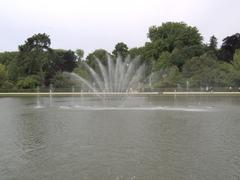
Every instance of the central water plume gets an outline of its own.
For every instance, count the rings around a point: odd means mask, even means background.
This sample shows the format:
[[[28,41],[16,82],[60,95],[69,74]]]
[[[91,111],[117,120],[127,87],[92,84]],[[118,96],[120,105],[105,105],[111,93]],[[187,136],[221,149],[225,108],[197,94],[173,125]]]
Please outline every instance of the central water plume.
[[[88,87],[88,89],[94,92],[126,92],[139,91],[141,82],[143,82],[145,73],[145,65],[141,63],[140,58],[131,59],[130,56],[123,60],[119,55],[115,60],[107,54],[107,64],[105,65],[96,57],[95,60],[97,65],[97,69],[94,69],[86,63],[84,62],[85,67],[89,73],[91,78],[87,79],[80,76],[75,73],[65,73],[66,75],[70,75],[71,78],[78,81]]]

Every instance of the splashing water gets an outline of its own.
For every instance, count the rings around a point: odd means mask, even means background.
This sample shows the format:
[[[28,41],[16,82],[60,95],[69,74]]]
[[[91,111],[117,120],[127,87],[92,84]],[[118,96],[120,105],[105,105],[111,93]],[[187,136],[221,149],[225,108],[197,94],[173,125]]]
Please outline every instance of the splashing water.
[[[131,59],[128,57],[124,60],[119,56],[115,59],[117,60],[112,59],[108,54],[107,57],[107,65],[105,66],[99,59],[95,58],[96,63],[98,68],[99,69],[95,70],[87,64],[85,62],[84,64],[86,68],[91,76],[91,80],[86,79],[74,73],[66,73],[64,74],[69,76],[73,79],[87,86],[89,90],[93,91],[94,92],[130,92],[139,90],[140,86],[140,83],[143,81],[145,73],[145,65],[140,63],[140,59],[139,58]]]

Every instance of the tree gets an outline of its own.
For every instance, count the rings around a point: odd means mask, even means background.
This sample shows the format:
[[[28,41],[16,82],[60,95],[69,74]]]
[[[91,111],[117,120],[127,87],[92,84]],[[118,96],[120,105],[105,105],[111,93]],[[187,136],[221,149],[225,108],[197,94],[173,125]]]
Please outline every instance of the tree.
[[[5,66],[5,67],[8,73],[8,79],[11,81],[16,81],[18,77],[19,67],[17,64],[17,58],[19,54],[19,52],[15,52],[16,51],[12,52],[4,52],[0,53],[0,64],[6,65]]]
[[[156,64],[160,65],[162,63],[158,61],[162,58],[160,58],[162,53],[165,52],[174,53],[171,56],[169,64],[176,66],[181,70],[182,67],[186,60],[198,54],[196,48],[200,48],[202,51],[202,36],[198,31],[196,27],[189,26],[182,22],[178,23],[179,22],[167,22],[158,27],[157,26],[153,26],[149,28],[148,37],[152,42],[147,42],[143,48],[141,55],[147,64]],[[191,50],[191,53],[186,52],[189,50]],[[179,54],[183,52],[185,54]],[[196,51],[193,53],[192,51]]]
[[[144,55],[143,54],[143,47],[139,47],[139,48],[136,47],[134,48],[129,49],[128,54],[129,52],[130,57],[133,58],[140,56]]]
[[[8,71],[6,66],[2,64],[0,64],[0,88],[5,89],[10,89],[14,87],[14,84],[9,80],[8,75]]]
[[[169,68],[171,65],[170,61],[171,57],[171,53],[170,53],[167,51],[162,53],[161,54],[157,61],[154,61],[153,68],[153,72],[156,71],[160,71],[160,70]]]
[[[222,86],[226,86],[233,85],[233,69],[231,64],[217,61],[217,59],[210,55],[206,53],[198,57],[193,57],[191,60],[187,61],[183,67],[183,77],[189,81],[191,85],[195,87],[206,86],[211,86],[215,87]]]
[[[105,50],[103,49],[98,49],[88,55],[86,58],[86,63],[92,67],[92,68],[96,70],[97,66],[98,67],[97,65],[96,58],[100,60],[102,63],[102,64],[106,66],[107,65],[107,61],[108,57],[106,56],[111,56],[111,54]]]
[[[197,28],[195,27],[188,26],[188,25],[182,22],[169,22],[165,23],[162,23],[162,25],[158,27],[157,26],[153,26],[149,28],[148,37],[151,41],[151,42],[155,42],[160,41],[162,51],[167,51],[171,52],[176,48],[181,48],[186,46],[201,45],[202,41],[202,37]]]
[[[218,42],[217,43],[217,39],[214,35],[210,37],[210,39],[209,46],[208,46],[210,50],[216,51],[217,50],[217,46]]]
[[[196,57],[202,55],[204,53],[204,49],[203,46],[199,45],[196,45],[192,46],[188,46],[181,48],[175,48],[171,55],[170,62],[173,65],[177,66],[179,69],[181,71],[184,64],[193,57]]]
[[[182,83],[182,78],[181,74],[179,70],[176,66],[172,66],[165,69],[162,69],[160,72],[160,76],[156,77],[158,78],[157,80],[155,79],[156,82],[152,85],[156,88],[171,87],[176,87],[181,81]]]
[[[227,37],[223,39],[223,43],[220,49],[219,58],[225,61],[230,62],[233,60],[233,56],[235,52],[236,49],[240,48],[240,34],[238,33],[235,34],[231,36],[227,36]]]
[[[204,52],[204,47],[201,45],[196,45],[194,46],[188,46],[178,49],[179,48],[175,48],[173,52],[171,53],[167,51],[162,52],[157,60],[154,60],[153,67],[153,71],[159,71],[159,70],[168,68],[171,66],[177,66],[180,71],[182,71],[182,68],[185,63],[193,57],[199,56],[203,54],[205,51]]]
[[[76,63],[77,57],[74,52],[75,51],[67,50],[57,49],[59,50],[54,50],[56,56],[55,57],[54,64],[55,68],[55,72],[59,71],[63,72],[62,71],[72,72],[73,71],[76,66],[77,68],[77,61]]]
[[[148,61],[151,60],[149,61],[157,60],[163,51],[164,53],[165,51],[163,47],[162,42],[163,41],[157,41],[153,42],[149,42],[145,43],[145,46],[143,47],[143,51],[142,55],[144,60]]]
[[[14,52],[16,51],[12,52],[4,52],[0,53],[0,63],[5,65],[9,65],[11,62],[15,61],[18,55],[18,52]]]
[[[20,73],[22,69],[23,68],[19,66],[16,61],[18,60],[13,60],[15,61],[11,61],[11,63],[7,66],[8,70],[8,74],[9,80],[14,81],[12,82],[16,82],[20,76]]]
[[[51,41],[49,37],[50,36],[44,33],[43,34],[39,33],[37,34],[36,34],[26,40],[24,45],[20,45],[19,47],[19,51],[22,52],[28,51],[41,50],[48,50],[50,49]]]
[[[50,47],[51,41],[48,35],[44,34],[46,33],[40,34],[40,33],[34,35],[26,40],[24,44],[19,46],[19,54],[17,58],[17,65],[22,68],[21,69],[21,76],[32,75],[37,75],[41,78],[41,83],[44,84],[45,82],[45,77],[46,73],[51,67],[52,61],[51,57],[51,53],[52,51]]]
[[[0,64],[0,88],[2,86],[7,79],[7,73],[6,66],[2,64]]]
[[[84,55],[84,51],[82,49],[78,49],[75,51],[77,58],[78,63],[79,62],[83,60]]]
[[[240,49],[237,49],[235,52],[233,60],[233,66],[236,70],[240,71]]]
[[[77,67],[75,68],[73,72],[86,79],[89,79],[91,77],[87,69],[85,68],[84,63],[85,62],[79,62]]]
[[[51,84],[53,84],[54,88],[71,88],[74,84],[73,80],[72,82],[71,79],[63,74],[58,72],[58,74],[57,72],[51,80]]]
[[[122,42],[117,43],[115,46],[115,48],[112,53],[116,58],[118,55],[122,56],[122,58],[125,58],[128,54],[128,48],[126,44]]]
[[[19,89],[34,89],[41,84],[41,82],[39,78],[39,76],[35,75],[32,75],[28,76],[22,79],[20,79],[16,82],[18,83],[16,84]]]

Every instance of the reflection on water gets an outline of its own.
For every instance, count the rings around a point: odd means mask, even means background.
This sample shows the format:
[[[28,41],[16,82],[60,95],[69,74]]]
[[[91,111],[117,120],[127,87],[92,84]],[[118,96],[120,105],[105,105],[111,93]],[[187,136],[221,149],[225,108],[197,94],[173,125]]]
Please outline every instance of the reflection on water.
[[[36,98],[0,98],[0,105],[0,179],[11,179],[30,180],[34,179],[61,180],[67,179],[72,180],[78,179],[103,180],[124,180],[137,179],[144,180],[148,179],[181,180],[222,180],[229,179],[237,180],[240,175],[240,116],[239,108],[240,102],[238,97],[170,97],[142,97],[103,99],[87,97],[75,98],[73,103],[73,97],[52,97],[50,105],[49,98],[40,97],[41,108],[36,108]]]
[[[48,118],[47,117],[46,118],[44,113],[35,113],[30,111],[25,113],[21,115],[19,120],[17,123],[18,140],[22,147],[21,147],[24,152],[28,152],[23,155],[23,158],[29,158],[29,159],[35,156],[36,152],[40,149],[44,149],[46,147],[45,140],[47,137],[47,131],[48,121],[47,123]]]

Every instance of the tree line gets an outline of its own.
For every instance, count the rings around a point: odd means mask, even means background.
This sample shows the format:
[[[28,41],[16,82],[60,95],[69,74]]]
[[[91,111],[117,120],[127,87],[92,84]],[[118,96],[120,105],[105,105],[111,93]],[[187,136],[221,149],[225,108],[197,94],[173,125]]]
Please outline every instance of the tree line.
[[[98,49],[88,54],[84,59],[84,51],[81,49],[74,50],[56,49],[51,48],[51,41],[50,36],[44,33],[36,34],[26,40],[24,44],[18,46],[18,51],[12,52],[0,52],[0,89],[33,89],[38,86],[47,87],[51,84],[56,88],[63,88],[70,87],[75,84],[64,76],[62,72],[74,72],[86,78],[90,75],[84,67],[85,62],[94,69],[98,68],[95,58],[97,58],[105,65],[107,61],[107,56],[111,56],[114,60],[118,56],[125,58],[129,57],[133,59],[139,57],[142,62],[146,64],[146,77],[151,77],[153,88],[175,87],[185,87],[187,81],[191,87],[240,87],[240,34],[238,33],[228,36],[223,39],[222,43],[219,47],[217,38],[213,35],[210,39],[208,43],[204,43],[202,35],[196,27],[189,26],[183,22],[167,22],[157,26],[153,26],[148,29],[147,37],[150,39],[141,47],[129,48],[123,41],[116,44],[112,52],[102,49]]]

